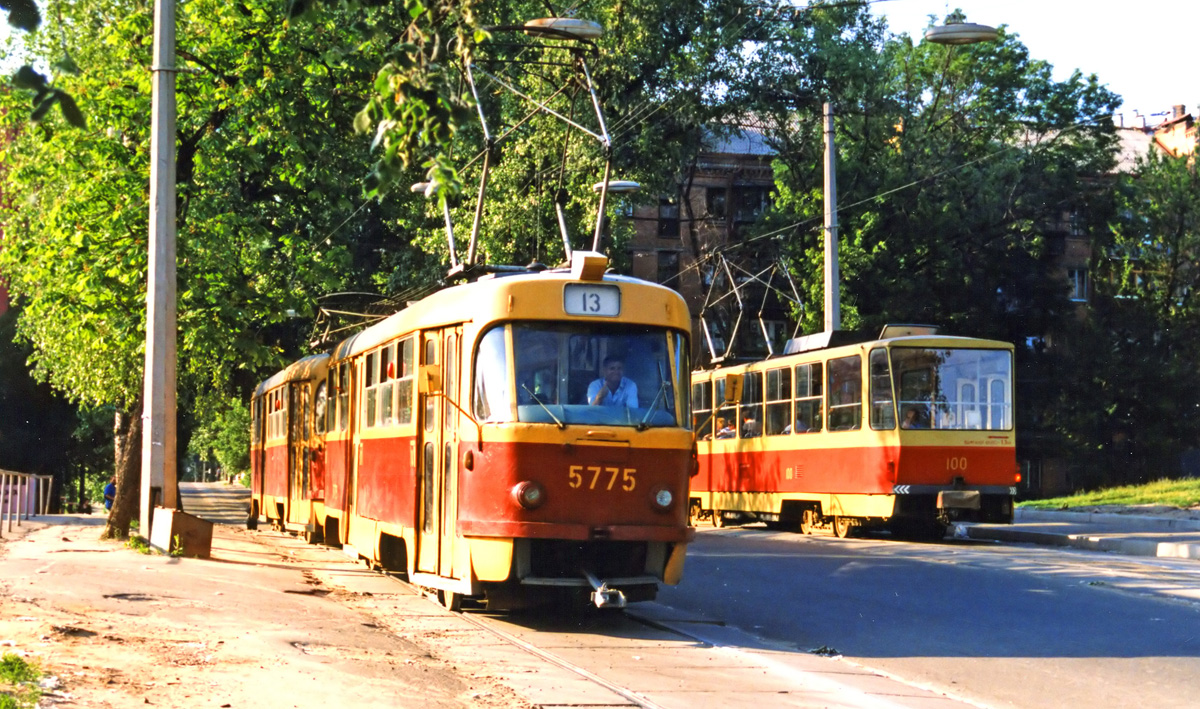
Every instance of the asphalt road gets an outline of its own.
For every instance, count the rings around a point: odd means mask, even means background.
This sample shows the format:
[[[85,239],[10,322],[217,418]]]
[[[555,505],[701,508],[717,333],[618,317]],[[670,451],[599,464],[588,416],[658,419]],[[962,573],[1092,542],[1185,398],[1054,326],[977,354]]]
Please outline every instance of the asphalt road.
[[[1200,564],[1193,561],[1164,561],[1049,548],[1035,548],[966,541],[927,544],[805,536],[754,529],[701,529],[689,552],[683,585],[662,590],[659,600],[668,606],[720,620],[764,638],[791,643],[799,650],[835,650],[853,662],[987,706],[1050,707],[1195,707],[1200,705]]]

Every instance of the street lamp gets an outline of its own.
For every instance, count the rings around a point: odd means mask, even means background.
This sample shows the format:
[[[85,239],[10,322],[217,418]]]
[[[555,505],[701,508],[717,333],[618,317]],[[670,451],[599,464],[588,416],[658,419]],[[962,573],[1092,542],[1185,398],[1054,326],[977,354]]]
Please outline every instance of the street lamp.
[[[840,291],[838,257],[838,235],[836,181],[836,148],[834,143],[833,104],[826,102],[823,107],[825,156],[824,175],[824,244],[825,267],[824,330],[828,334],[840,329]],[[923,37],[930,42],[953,46],[998,40],[998,30],[989,26],[952,20],[942,26],[929,28]]]
[[[962,22],[949,22],[943,26],[927,28],[924,37],[927,41],[947,45],[960,45],[998,40],[998,33],[996,29],[986,25]]]

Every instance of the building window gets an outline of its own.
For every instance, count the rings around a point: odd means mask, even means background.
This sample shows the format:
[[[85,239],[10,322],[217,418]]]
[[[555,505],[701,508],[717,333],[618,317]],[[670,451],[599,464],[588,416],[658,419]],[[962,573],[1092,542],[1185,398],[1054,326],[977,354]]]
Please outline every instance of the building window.
[[[708,216],[715,221],[725,221],[727,213],[726,205],[727,197],[727,189],[723,187],[710,187],[706,189],[706,208]]]
[[[679,253],[672,251],[660,251],[657,255],[657,282],[675,289],[679,290]]]
[[[1068,277],[1070,292],[1069,296],[1070,300],[1078,302],[1086,302],[1088,298],[1088,273],[1086,269],[1069,269],[1067,273]]]
[[[658,218],[658,236],[662,237],[675,238],[679,238],[679,197],[661,197],[659,201]]]
[[[733,212],[734,220],[738,222],[755,222],[764,212],[768,204],[769,191],[767,187],[755,186],[743,186],[733,188]]]
[[[1068,231],[1071,236],[1079,237],[1086,235],[1086,225],[1083,215],[1077,210],[1072,210],[1069,215],[1068,220]]]

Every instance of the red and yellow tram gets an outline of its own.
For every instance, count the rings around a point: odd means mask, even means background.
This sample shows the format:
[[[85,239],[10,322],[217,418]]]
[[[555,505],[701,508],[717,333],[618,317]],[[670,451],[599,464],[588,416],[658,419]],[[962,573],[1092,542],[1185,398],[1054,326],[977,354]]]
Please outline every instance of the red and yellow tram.
[[[251,500],[248,521],[250,528],[256,527],[260,515],[277,528],[303,533],[312,540],[319,531],[317,520],[323,517],[324,479],[324,432],[327,370],[330,357],[325,352],[299,360],[259,385],[253,395],[251,406]]]
[[[514,607],[549,596],[577,594],[602,606],[653,598],[659,583],[678,583],[690,534],[687,505],[688,480],[696,465],[688,415],[689,318],[685,303],[674,291],[649,282],[605,273],[607,258],[591,252],[574,252],[571,269],[495,274],[435,293],[337,345],[328,361],[323,504],[315,520],[325,540],[374,565],[407,573],[410,582],[436,590],[451,607],[463,597],[483,598],[490,608]],[[596,396],[596,382],[617,365],[624,369],[612,395]]]
[[[1011,522],[1018,478],[1013,411],[1013,346],[1005,342],[939,335],[921,329],[889,327],[878,340],[817,347],[750,364],[692,373],[692,411],[697,430],[700,470],[690,489],[692,517],[712,519],[716,525],[762,520],[771,526],[808,532],[819,527],[831,528],[837,536],[846,536],[855,527],[887,528],[900,535],[941,537],[952,520]],[[740,388],[740,396],[725,396],[730,375]]]

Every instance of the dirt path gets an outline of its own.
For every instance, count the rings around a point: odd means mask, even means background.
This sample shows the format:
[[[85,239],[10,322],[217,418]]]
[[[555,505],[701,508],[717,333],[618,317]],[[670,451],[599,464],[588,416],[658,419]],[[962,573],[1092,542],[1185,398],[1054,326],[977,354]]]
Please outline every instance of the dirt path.
[[[405,639],[387,630],[358,595],[322,586],[319,578],[330,573],[369,574],[360,566],[302,560],[267,536],[217,524],[211,560],[181,559],[139,553],[119,543],[98,541],[104,518],[98,515],[50,518],[55,523],[26,522],[19,539],[6,532],[0,552],[0,650],[22,654],[42,668],[51,685],[40,705],[94,708],[159,707],[322,707],[524,707],[528,704],[488,679],[459,674],[420,645],[419,634]]]

